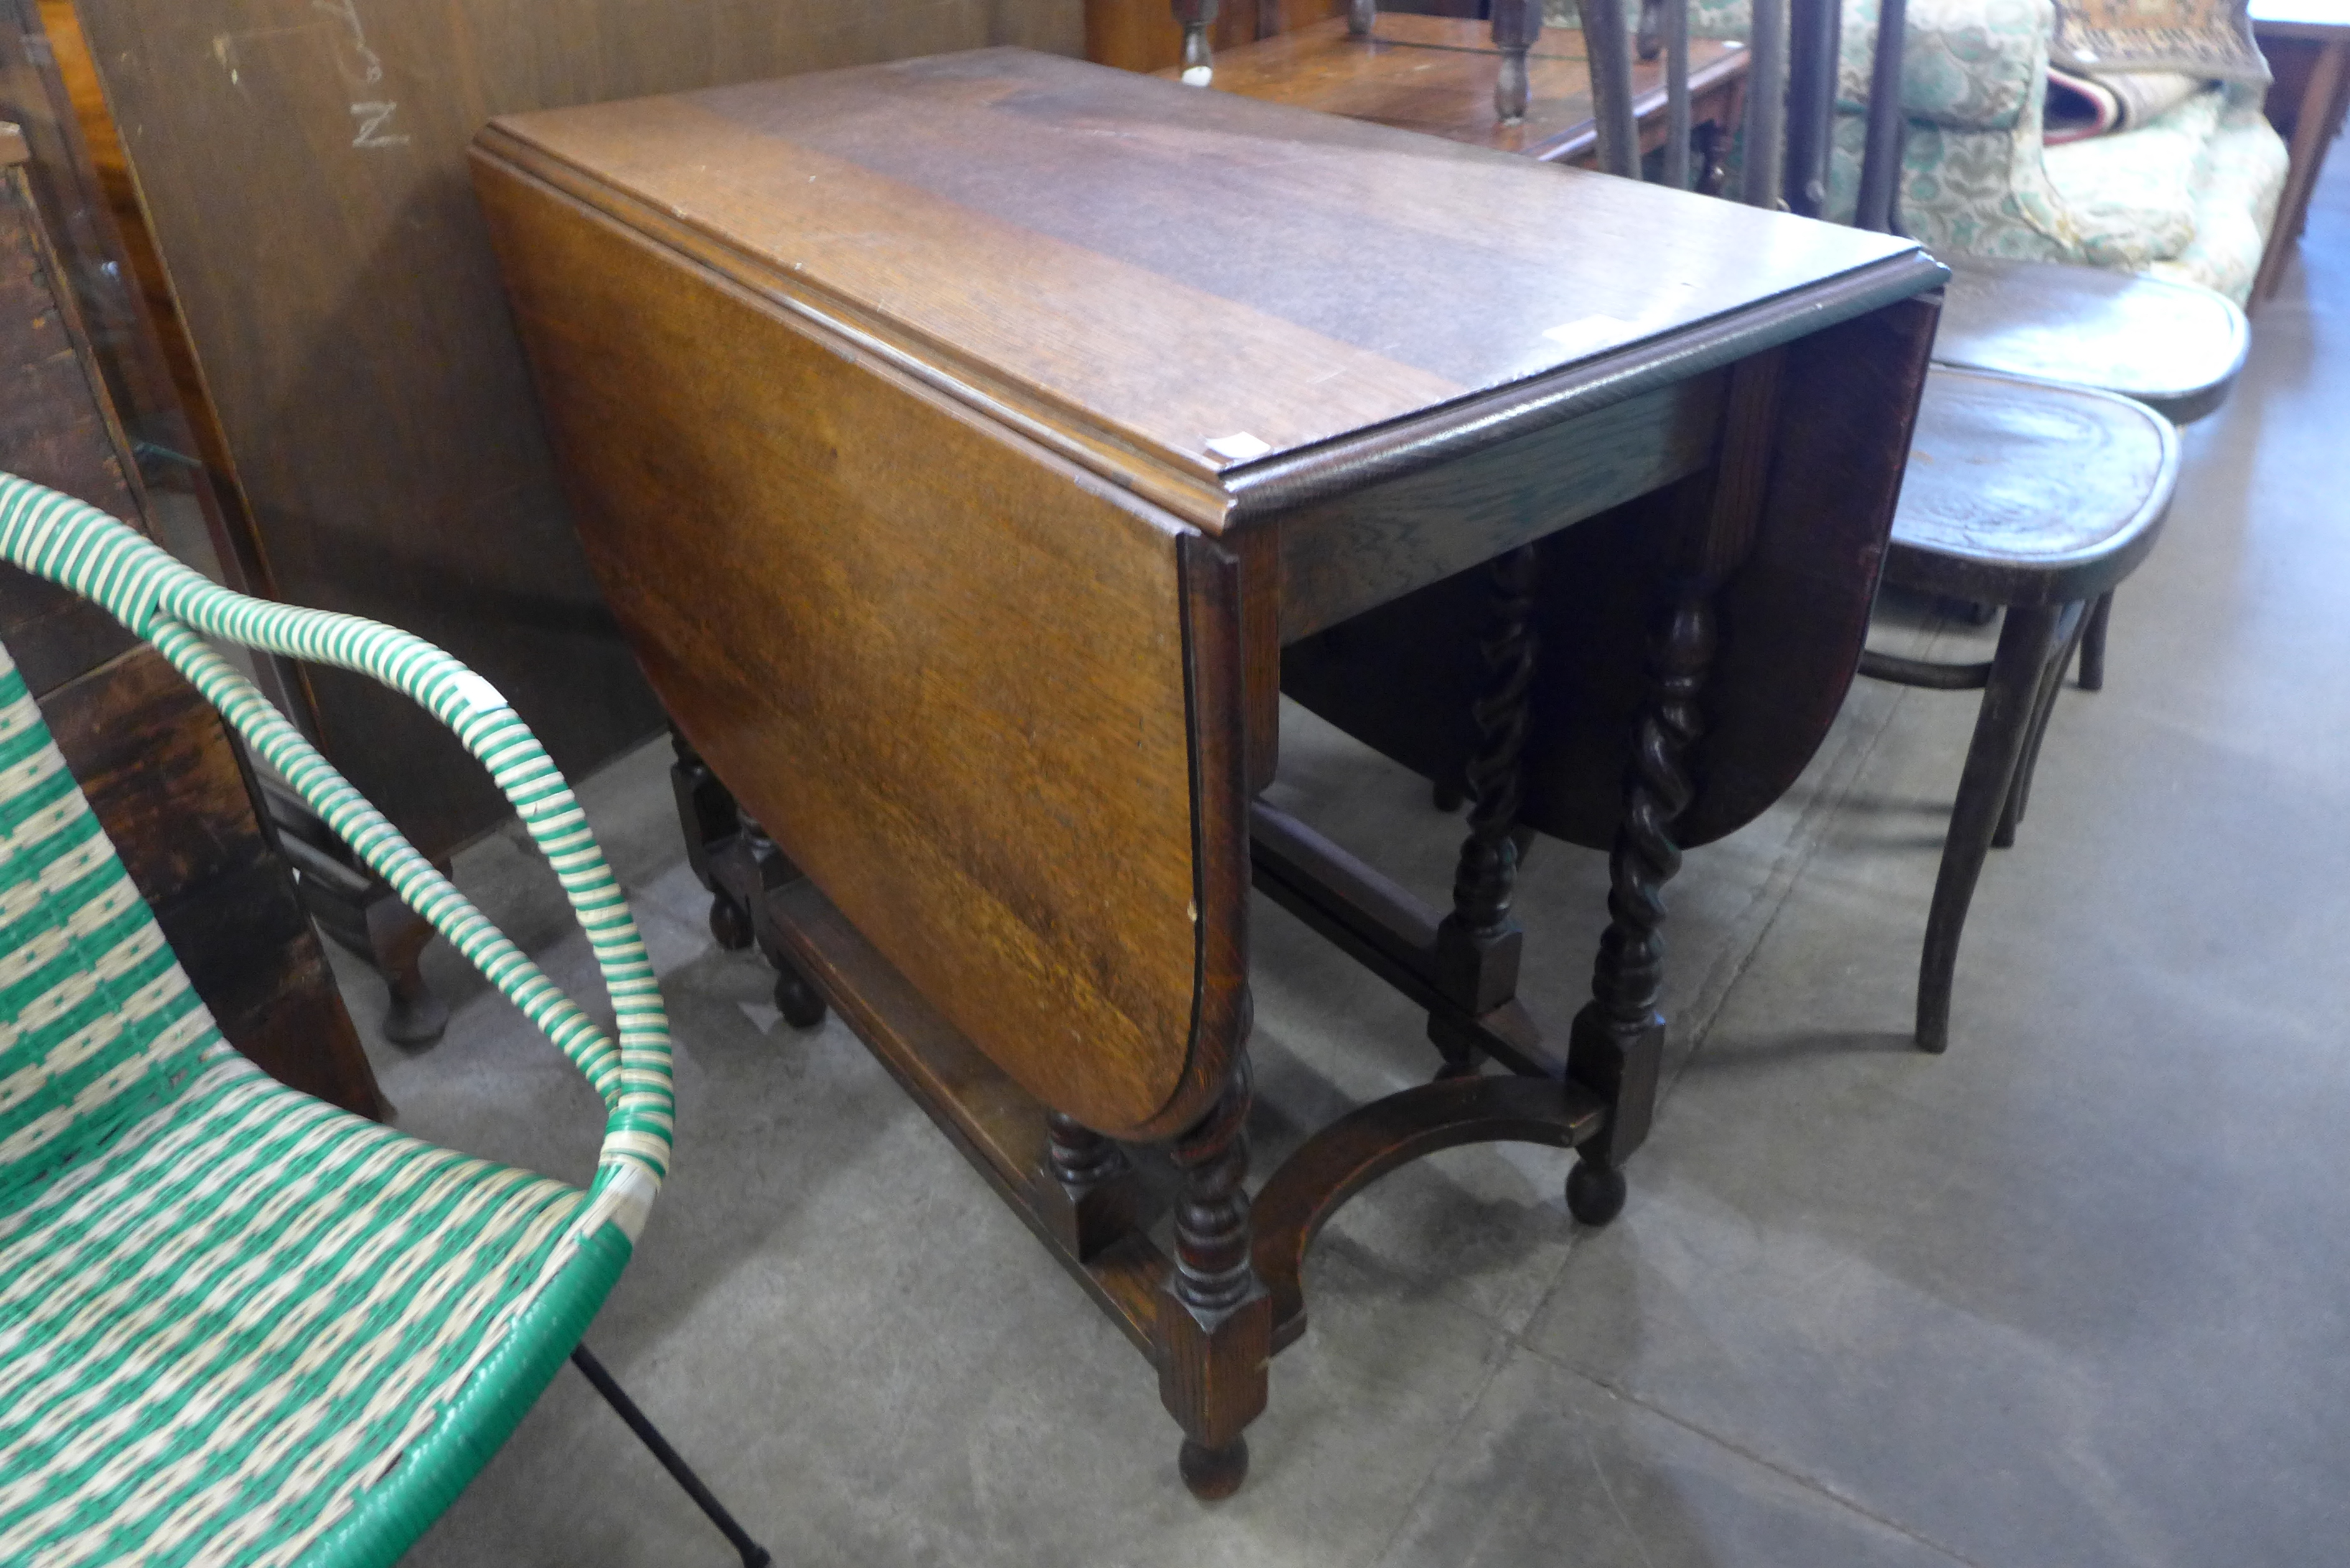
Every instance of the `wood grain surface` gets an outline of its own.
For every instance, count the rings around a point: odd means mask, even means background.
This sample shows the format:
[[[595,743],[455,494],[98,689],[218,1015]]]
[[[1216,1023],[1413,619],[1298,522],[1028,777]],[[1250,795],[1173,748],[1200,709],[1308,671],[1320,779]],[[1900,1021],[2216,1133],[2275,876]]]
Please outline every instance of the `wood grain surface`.
[[[2134,400],[2099,391],[1938,366],[1927,381],[1893,536],[1896,549],[1887,575],[1905,585],[1999,604],[2064,605],[2093,597],[2116,586],[2151,549],[2169,504],[2179,460],[2178,434],[2169,421]]]
[[[1596,146],[1594,109],[1582,33],[1574,26],[1547,27],[1528,53],[1529,104],[1523,121],[1503,125],[1493,105],[1493,87],[1501,56],[1492,46],[1490,22],[1381,13],[1368,38],[1351,36],[1343,17],[1317,23],[1217,54],[1212,89],[1378,123],[1548,161],[1586,157]],[[1737,89],[1746,69],[1747,52],[1736,43],[1700,38],[1690,42],[1690,89],[1699,123],[1712,118],[1727,130],[1734,128]],[[1665,99],[1663,60],[1633,62],[1634,113],[1645,122],[1644,146],[1661,145]]]
[[[941,1013],[1039,1100],[1112,1136],[1167,1135],[1201,1112],[1243,1030],[1237,924],[1243,908],[1237,671],[1203,680],[1191,707],[1183,529],[1172,517],[1006,433],[814,327],[487,157],[477,175],[591,560],[656,689],[695,747],[800,867]],[[1195,814],[1194,729],[1225,734],[1228,755],[1195,786],[1222,795]],[[1199,836],[1211,830],[1223,885],[1202,881]],[[1212,639],[1236,654],[1236,626]]]
[[[1954,265],[1934,355],[1938,363],[2103,389],[2146,402],[2178,422],[2188,422],[2217,405],[2241,370],[2250,347],[2249,326],[2241,310],[2210,288],[2087,266],[1962,257]]]
[[[7,377],[6,395],[0,398],[0,450],[8,470],[127,517],[140,514],[127,443],[99,383],[88,341],[35,202],[22,162],[0,170],[0,368]],[[5,625],[12,655],[36,697],[134,645],[128,631],[99,607],[11,567],[0,567],[0,625]]]
[[[1709,372],[1522,437],[1455,462],[1299,507],[1280,519],[1280,639],[1289,643],[1686,476],[1710,462],[1722,405],[1723,372]]]
[[[484,144],[785,304],[837,320],[993,416],[1216,529],[1230,477],[1289,454],[1611,357],[1669,356],[1676,334],[1917,253],[1914,244],[1344,119],[1006,48],[497,121]],[[1469,279],[1481,306],[1459,307]]]
[[[1085,0],[1085,58],[1129,71],[1152,72],[1176,64],[1181,56],[1182,32],[1167,0]],[[1209,32],[1211,47],[1219,52],[1244,46],[1258,37],[1259,15],[1269,6],[1274,13],[1275,31],[1284,31],[1334,16],[1343,11],[1345,0],[1228,0]],[[1475,8],[1476,0],[1449,0],[1450,4]]]
[[[452,1],[431,5],[376,0],[81,0],[78,7],[267,566],[285,597],[400,623],[453,649],[507,692],[567,770],[589,767],[655,729],[660,719],[580,558],[463,164],[468,139],[492,115],[999,42],[1080,49],[1081,0],[803,0]],[[316,683],[324,749],[432,855],[439,856],[504,816],[506,806],[437,725],[369,683],[322,671]]]

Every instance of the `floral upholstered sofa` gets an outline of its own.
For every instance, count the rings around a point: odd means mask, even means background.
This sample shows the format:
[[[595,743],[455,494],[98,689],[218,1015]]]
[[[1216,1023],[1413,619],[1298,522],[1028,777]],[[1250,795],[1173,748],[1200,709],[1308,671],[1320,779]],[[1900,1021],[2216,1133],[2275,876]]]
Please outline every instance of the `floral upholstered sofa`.
[[[1908,0],[1903,93],[1909,123],[1899,210],[1904,229],[1939,254],[2081,264],[2202,284],[2242,304],[2251,286],[2286,174],[2286,146],[2262,116],[2261,87],[2213,84],[2137,129],[2050,147],[2043,142],[2043,113],[2055,10],[2050,0]],[[1855,202],[1877,0],[1845,0],[1831,213],[1848,219]],[[1691,0],[1692,35],[1742,39],[1748,27],[1748,0]],[[1574,26],[1571,3],[1553,7]]]

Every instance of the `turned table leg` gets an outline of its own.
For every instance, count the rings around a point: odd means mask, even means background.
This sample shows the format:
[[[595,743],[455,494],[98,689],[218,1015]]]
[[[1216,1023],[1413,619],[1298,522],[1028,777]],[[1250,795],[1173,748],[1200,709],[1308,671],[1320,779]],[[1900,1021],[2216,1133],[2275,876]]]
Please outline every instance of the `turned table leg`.
[[[1139,1229],[1140,1202],[1131,1163],[1118,1144],[1059,1112],[1046,1112],[1049,1168],[1066,1200],[1065,1207],[1047,1215],[1058,1241],[1079,1261],[1091,1261],[1106,1248]]]
[[[276,846],[297,875],[296,888],[301,902],[328,937],[369,962],[386,983],[389,1003],[380,1027],[386,1038],[403,1046],[421,1047],[440,1039],[448,1021],[448,1006],[432,992],[421,971],[421,954],[436,932],[428,920],[411,909],[290,788],[265,779],[260,784],[262,799],[274,828]],[[450,863],[445,858],[432,863],[444,877],[450,874]]]
[[[708,921],[712,937],[723,950],[738,950],[750,945],[753,936],[749,911],[724,888],[714,873],[714,858],[738,833],[739,810],[733,796],[681,732],[671,728],[674,759],[671,770],[671,784],[692,871],[712,898]]]
[[[449,1015],[447,1004],[432,992],[422,973],[420,958],[435,932],[429,921],[408,908],[386,884],[375,889],[361,909],[372,960],[387,983],[388,1006],[381,1028],[387,1039],[404,1045],[421,1045],[438,1041],[445,1031]],[[434,864],[445,877],[451,871],[446,860]]]
[[[826,1002],[786,952],[765,901],[769,894],[800,879],[803,874],[747,814],[681,733],[672,729],[671,782],[691,868],[712,897],[709,928],[721,947],[737,950],[754,942],[777,974],[774,1002],[787,1022],[799,1028],[813,1028],[825,1021]]]
[[[1180,79],[1189,86],[1206,87],[1212,81],[1212,50],[1208,32],[1217,19],[1221,0],[1172,0],[1172,14],[1182,33]]]
[[[1484,668],[1482,687],[1471,710],[1480,740],[1465,773],[1471,807],[1455,872],[1452,910],[1439,926],[1436,954],[1438,985],[1454,1004],[1473,1015],[1483,1015],[1515,996],[1523,934],[1509,914],[1521,853],[1517,831],[1521,763],[1528,721],[1528,697],[1536,665],[1537,641],[1531,621],[1537,572],[1537,552],[1529,545],[1497,557],[1488,568],[1492,598],[1479,646]],[[1430,1034],[1446,1060],[1440,1076],[1461,1076],[1477,1071],[1476,1048],[1431,1014]]]
[[[739,854],[748,864],[752,887],[753,932],[760,951],[777,974],[773,1001],[786,1021],[803,1030],[823,1023],[827,1010],[823,998],[788,954],[766,905],[766,895],[801,879],[804,876],[749,815],[740,814]]]
[[[1666,1024],[1655,1006],[1663,977],[1663,888],[1677,872],[1682,857],[1669,829],[1694,794],[1683,761],[1702,726],[1697,701],[1713,656],[1715,641],[1711,583],[1696,579],[1679,588],[1668,628],[1653,657],[1651,695],[1640,721],[1623,820],[1610,858],[1609,920],[1595,966],[1593,997],[1573,1022],[1569,1047],[1569,1075],[1607,1100],[1613,1107],[1606,1131],[1582,1146],[1565,1188],[1570,1211],[1586,1224],[1605,1225],[1620,1212],[1627,1192],[1621,1166],[1648,1132],[1661,1064]]]
[[[1530,102],[1529,51],[1539,37],[1544,21],[1544,8],[1541,0],[1494,0],[1491,11],[1492,42],[1501,57],[1494,95],[1496,117],[1503,126],[1522,124],[1526,117]]]
[[[1186,1433],[1178,1462],[1187,1488],[1204,1501],[1231,1496],[1245,1479],[1249,1460],[1243,1429],[1265,1407],[1273,1303],[1253,1270],[1249,1200],[1243,1188],[1249,1164],[1244,1123],[1253,1096],[1247,1060],[1243,1054],[1213,1111],[1171,1147],[1172,1158],[1182,1177],[1176,1211],[1174,1267],[1159,1304],[1161,1400]]]

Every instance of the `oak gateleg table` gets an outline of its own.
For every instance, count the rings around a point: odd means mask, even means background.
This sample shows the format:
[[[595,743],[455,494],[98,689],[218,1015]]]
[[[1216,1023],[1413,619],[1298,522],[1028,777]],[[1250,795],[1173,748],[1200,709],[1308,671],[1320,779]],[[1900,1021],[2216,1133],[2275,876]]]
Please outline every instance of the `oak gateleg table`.
[[[1733,829],[1776,798],[1815,749],[1856,665],[1945,274],[1911,243],[1007,48],[494,120],[475,142],[475,177],[583,539],[603,589],[679,732],[678,799],[722,940],[762,946],[795,1022],[837,1011],[1155,1366],[1195,1493],[1238,1487],[1271,1356],[1304,1326],[1298,1264],[1316,1229],[1349,1194],[1404,1160],[1471,1140],[1522,1139],[1576,1149],[1569,1203],[1586,1223],[1612,1218],[1656,1093],[1663,887],[1686,847]],[[1248,1198],[1248,908],[1253,882],[1427,1008],[1441,1073],[1321,1129]],[[1435,909],[1257,796],[1276,772],[1283,690],[1475,802],[1451,909]],[[1514,1000],[1520,937],[1507,912],[1522,826],[1611,849],[1613,896],[1591,1001],[1559,1043]],[[1165,1143],[1180,1175],[1169,1257],[1123,1145]]]

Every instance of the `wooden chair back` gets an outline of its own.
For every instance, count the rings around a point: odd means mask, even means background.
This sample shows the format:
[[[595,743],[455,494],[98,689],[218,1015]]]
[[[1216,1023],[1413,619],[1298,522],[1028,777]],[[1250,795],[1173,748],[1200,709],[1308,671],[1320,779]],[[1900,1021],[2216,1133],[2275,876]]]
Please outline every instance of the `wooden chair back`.
[[[1738,200],[1817,218],[1826,213],[1830,151],[1840,51],[1841,0],[1753,0]],[[1907,0],[1883,0],[1871,68],[1868,114],[1856,223],[1861,228],[1894,233],[1902,135],[1900,79]],[[1634,40],[1625,0],[1579,0],[1600,139],[1599,168],[1627,178],[1643,178],[1635,128],[1630,71]],[[1680,190],[1690,188],[1689,133],[1688,0],[1647,0],[1639,28],[1645,55],[1651,14],[1663,54],[1670,126],[1659,180]]]

